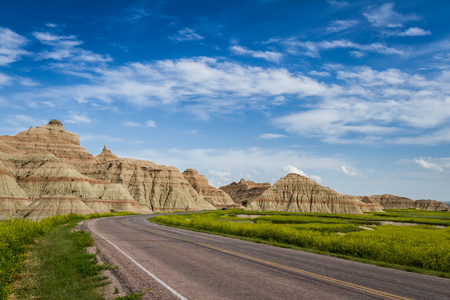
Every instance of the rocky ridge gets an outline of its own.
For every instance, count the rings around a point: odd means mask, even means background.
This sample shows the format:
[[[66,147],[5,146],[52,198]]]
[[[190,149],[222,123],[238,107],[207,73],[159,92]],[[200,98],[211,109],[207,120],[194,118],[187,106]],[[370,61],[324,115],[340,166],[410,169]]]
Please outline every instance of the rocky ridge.
[[[47,125],[32,127],[14,136],[0,136],[0,218],[15,216],[37,219],[58,214],[77,213],[83,214],[116,211],[127,211],[145,213],[156,211],[191,210],[216,209],[212,205],[203,199],[176,168],[163,166],[147,161],[119,158],[106,148],[95,158],[79,145],[78,135],[66,131],[59,120],[51,120]]]
[[[413,200],[409,198],[388,194],[383,195],[361,196],[357,197],[362,201],[366,203],[378,204],[387,209],[406,209],[410,208],[426,210],[446,211],[450,211],[450,207],[441,201],[425,199],[417,200]]]
[[[340,194],[330,188],[321,186],[313,180],[298,174],[291,173],[276,182],[273,186],[267,189],[253,200],[247,208],[251,210],[264,211],[310,212],[335,213],[361,213],[365,211],[382,211],[382,206],[378,204],[368,203],[364,203],[357,197]]]
[[[236,204],[240,204],[246,206],[250,204],[254,200],[262,194],[263,192],[271,187],[271,185],[269,182],[261,183],[256,183],[250,180],[246,180],[242,178],[239,183],[233,182],[229,185],[220,187],[219,189],[224,191],[229,194],[232,199]]]
[[[200,175],[197,170],[193,169],[186,169],[182,174],[191,185],[203,199],[217,208],[243,208],[241,204],[236,204],[232,199],[229,194],[222,190],[216,188],[210,185],[207,179],[204,175]]]

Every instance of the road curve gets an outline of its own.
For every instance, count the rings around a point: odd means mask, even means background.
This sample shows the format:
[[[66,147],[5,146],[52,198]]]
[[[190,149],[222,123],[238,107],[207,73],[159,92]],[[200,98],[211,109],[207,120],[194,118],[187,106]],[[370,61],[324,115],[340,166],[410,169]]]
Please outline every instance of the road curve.
[[[96,241],[96,246],[108,262],[121,267],[117,272],[122,282],[133,291],[142,291],[149,287],[152,291],[145,295],[145,299],[446,299],[450,299],[450,280],[442,278],[400,271],[296,250],[281,248],[224,237],[163,226],[148,222],[146,219],[155,215],[140,215],[88,220],[83,225],[83,229],[91,231]]]

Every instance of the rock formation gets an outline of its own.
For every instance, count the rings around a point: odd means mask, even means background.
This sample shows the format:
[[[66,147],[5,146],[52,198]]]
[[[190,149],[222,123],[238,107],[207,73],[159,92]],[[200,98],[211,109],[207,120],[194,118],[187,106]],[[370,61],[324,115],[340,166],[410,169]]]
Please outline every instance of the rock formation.
[[[382,206],[383,208],[392,209],[402,209],[413,208],[415,207],[415,203],[412,199],[404,197],[397,196],[389,194],[385,194],[383,195],[362,196],[358,197],[364,202],[367,203],[378,204]]]
[[[234,182],[219,189],[210,186],[205,176],[201,175],[194,169],[186,169],[182,175],[177,168],[159,165],[152,162],[118,157],[104,146],[103,151],[95,158],[80,146],[78,135],[65,130],[60,120],[51,120],[47,125],[32,127],[14,136],[0,136],[0,219],[15,216],[37,219],[58,214],[76,213],[85,214],[94,212],[127,211],[143,213],[149,213],[153,211],[178,211],[207,210],[226,207],[240,207],[244,203],[249,209],[309,212],[358,213],[365,211],[380,211],[382,207],[389,208],[412,208],[432,210],[450,210],[444,203],[432,200],[422,200],[414,201],[408,198],[389,195],[379,195],[359,197],[343,195],[320,185],[308,178],[295,174],[290,174],[282,178],[273,186],[268,183],[256,183],[242,179],[239,183]]]
[[[450,207],[444,203],[436,200],[423,200],[413,200],[409,198],[397,196],[389,194],[385,194],[383,195],[359,196],[360,200],[366,203],[378,204],[387,209],[406,209],[411,208],[427,210],[448,211]]]
[[[20,216],[26,218],[35,220],[40,219],[51,216],[60,215],[64,215],[72,213],[79,214],[90,214],[95,212],[87,206],[82,200],[78,198],[73,196],[63,195],[52,195],[50,196],[43,196],[38,199],[34,201],[26,208],[17,213],[16,216]]]
[[[244,206],[248,205],[255,199],[260,196],[263,192],[271,187],[271,185],[269,182],[261,183],[256,183],[250,180],[246,180],[242,178],[239,183],[234,182],[228,185],[219,188],[229,194],[232,199],[235,203],[244,205]]]
[[[16,212],[21,211],[30,205],[32,202],[27,196],[25,192],[19,186],[14,178],[6,171],[0,167],[0,219],[10,216],[14,215]],[[0,165],[1,167],[1,160]]]
[[[277,181],[274,185],[266,190],[259,196],[254,199],[248,207],[250,210],[267,211],[309,212],[336,213],[361,213],[364,211],[382,211],[382,206],[375,204],[364,203],[354,196],[349,196],[340,194],[329,188],[321,186],[313,180],[301,175],[291,173]]]
[[[186,169],[182,174],[190,184],[204,200],[211,204],[217,208],[239,208],[243,206],[235,203],[230,196],[230,195],[225,192],[210,185],[207,179],[204,175],[200,175],[195,169]]]
[[[152,213],[152,208],[156,211],[191,210],[216,209],[202,198],[176,168],[157,165],[152,162],[130,159],[120,159],[105,147],[101,153],[95,158],[79,145],[78,135],[66,131],[59,120],[51,120],[47,125],[31,128],[14,136],[0,136],[0,219],[14,215],[35,219],[58,214],[75,213],[85,214],[94,212],[127,211],[143,213]]]
[[[418,209],[428,210],[445,211],[450,211],[450,207],[444,203],[440,201],[434,200],[424,199],[420,199],[422,200],[416,200],[415,203],[415,208]]]
[[[91,178],[103,180],[113,183],[118,183],[126,187],[132,197],[140,203],[146,205],[153,211],[175,211],[180,210],[187,211],[216,209],[203,199],[176,168],[158,165],[152,162],[134,159],[121,158],[101,161],[88,162],[83,164],[79,164],[77,168],[81,173]]]
[[[62,123],[58,120],[52,120],[46,125],[35,127],[31,127],[27,130],[19,133],[15,136],[0,136],[0,141],[2,141],[10,147],[20,150],[27,153],[54,154],[56,157],[61,158],[68,162],[80,160],[92,160],[93,156],[80,146],[78,135],[67,131],[63,127]]]

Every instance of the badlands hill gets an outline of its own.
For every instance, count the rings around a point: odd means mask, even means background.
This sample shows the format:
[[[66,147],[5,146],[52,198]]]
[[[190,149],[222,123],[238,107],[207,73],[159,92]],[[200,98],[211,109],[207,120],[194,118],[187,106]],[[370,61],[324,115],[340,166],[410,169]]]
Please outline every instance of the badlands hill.
[[[359,197],[343,195],[323,186],[308,178],[295,174],[288,174],[272,186],[268,183],[258,183],[242,180],[217,189],[210,185],[205,177],[193,169],[188,169],[181,173],[176,167],[164,166],[148,161],[118,157],[105,147],[101,153],[94,157],[80,146],[78,135],[65,130],[60,120],[51,120],[47,125],[32,127],[14,136],[0,136],[0,219],[13,216],[37,219],[54,215],[73,213],[85,214],[115,211],[126,211],[144,213],[164,211],[187,211],[246,207],[253,210],[270,210],[304,212],[349,213],[360,213],[364,211],[380,211],[384,208],[415,208],[433,210],[450,210],[444,203],[432,200],[416,200],[390,195],[363,196]]]
[[[266,211],[273,210],[278,211],[301,212],[349,213],[361,213],[365,211],[382,211],[382,206],[378,204],[362,202],[358,197],[340,194],[329,188],[322,186],[313,180],[301,175],[291,173],[276,182],[272,187],[268,188],[253,200],[248,207],[251,210]]]
[[[59,120],[51,120],[47,125],[31,128],[14,136],[0,136],[0,219],[9,216],[19,216],[36,219],[48,216],[71,213],[87,214],[96,212],[125,211],[148,213],[155,211],[194,210],[213,209],[217,208],[204,199],[176,168],[158,165],[152,162],[132,159],[119,158],[105,147],[99,155],[94,157],[80,146],[78,135],[66,131]]]
[[[252,210],[268,211],[271,210],[279,211],[302,212],[353,213],[360,213],[366,211],[380,211],[385,208],[392,209],[402,209],[411,208],[429,210],[450,211],[450,207],[442,202],[434,200],[413,200],[408,198],[388,194],[368,196],[353,196],[340,194],[330,188],[324,187],[311,179],[297,174],[289,174],[282,178],[272,186],[268,183],[257,183],[243,179],[238,183],[234,182],[226,186],[219,187],[223,190],[227,192],[236,203],[240,203]]]

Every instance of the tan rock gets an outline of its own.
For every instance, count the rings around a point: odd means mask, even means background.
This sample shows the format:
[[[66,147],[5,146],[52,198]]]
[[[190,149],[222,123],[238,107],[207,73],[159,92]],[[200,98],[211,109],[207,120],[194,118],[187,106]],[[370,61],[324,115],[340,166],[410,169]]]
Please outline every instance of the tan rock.
[[[249,205],[249,210],[270,211],[309,212],[334,213],[362,213],[362,211],[383,211],[380,205],[364,203],[354,196],[342,195],[327,187],[323,187],[313,180],[298,174],[291,173],[277,181],[273,186],[266,190]]]
[[[77,214],[90,214],[95,212],[88,207],[78,198],[72,196],[66,195],[52,195],[50,196],[45,196],[41,197],[32,203],[25,209],[17,213],[17,216],[23,217],[29,219],[35,220],[57,215],[64,215],[72,213]]]
[[[182,174],[191,185],[203,199],[217,208],[241,208],[242,206],[235,203],[227,193],[210,185],[207,179],[204,175],[200,175],[195,169],[186,169]]]
[[[383,194],[385,195],[381,195],[363,196],[359,197],[363,202],[367,203],[378,204],[382,206],[383,208],[392,209],[400,209],[413,208],[415,207],[415,203],[412,199],[404,197],[397,196],[389,194]]]
[[[90,162],[77,165],[77,169],[83,174],[91,178],[99,179],[114,183],[118,183],[126,187],[132,197],[140,203],[146,205],[153,211],[176,211],[180,210],[184,211],[205,210],[215,209],[216,208],[202,198],[176,168],[159,165],[152,162],[134,159],[122,159]]]
[[[239,183],[234,182],[228,185],[219,188],[229,194],[232,199],[236,204],[249,205],[252,201],[258,197],[265,191],[271,187],[271,185],[269,182],[263,183],[256,183],[249,180],[241,179]]]
[[[101,161],[114,160],[119,158],[109,150],[108,150],[105,145],[101,153],[94,158],[98,161]]]
[[[86,199],[82,201],[96,213],[119,212],[123,211],[148,214],[152,212],[147,206],[139,203],[135,200],[133,198],[125,187],[119,184],[115,184],[100,180],[91,180],[91,184],[93,184],[93,189],[97,198],[93,199]]]
[[[444,203],[440,201],[434,200],[424,199],[420,199],[422,200],[416,200],[415,203],[415,208],[418,209],[428,210],[445,211],[449,211],[450,207]]]
[[[24,152],[33,153],[53,154],[57,157],[65,159],[67,162],[81,160],[93,160],[92,155],[88,153],[85,149],[80,146],[78,135],[67,131],[63,128],[62,123],[58,120],[52,120],[46,125],[35,127],[30,127],[28,130],[21,132],[14,136],[0,136],[0,141],[1,141],[8,146]],[[6,149],[7,153],[11,153],[11,150]]]
[[[9,173],[2,169],[0,169],[0,220],[5,218],[12,217],[15,213],[24,209],[33,202],[28,198],[26,194],[20,187],[15,180]]]

